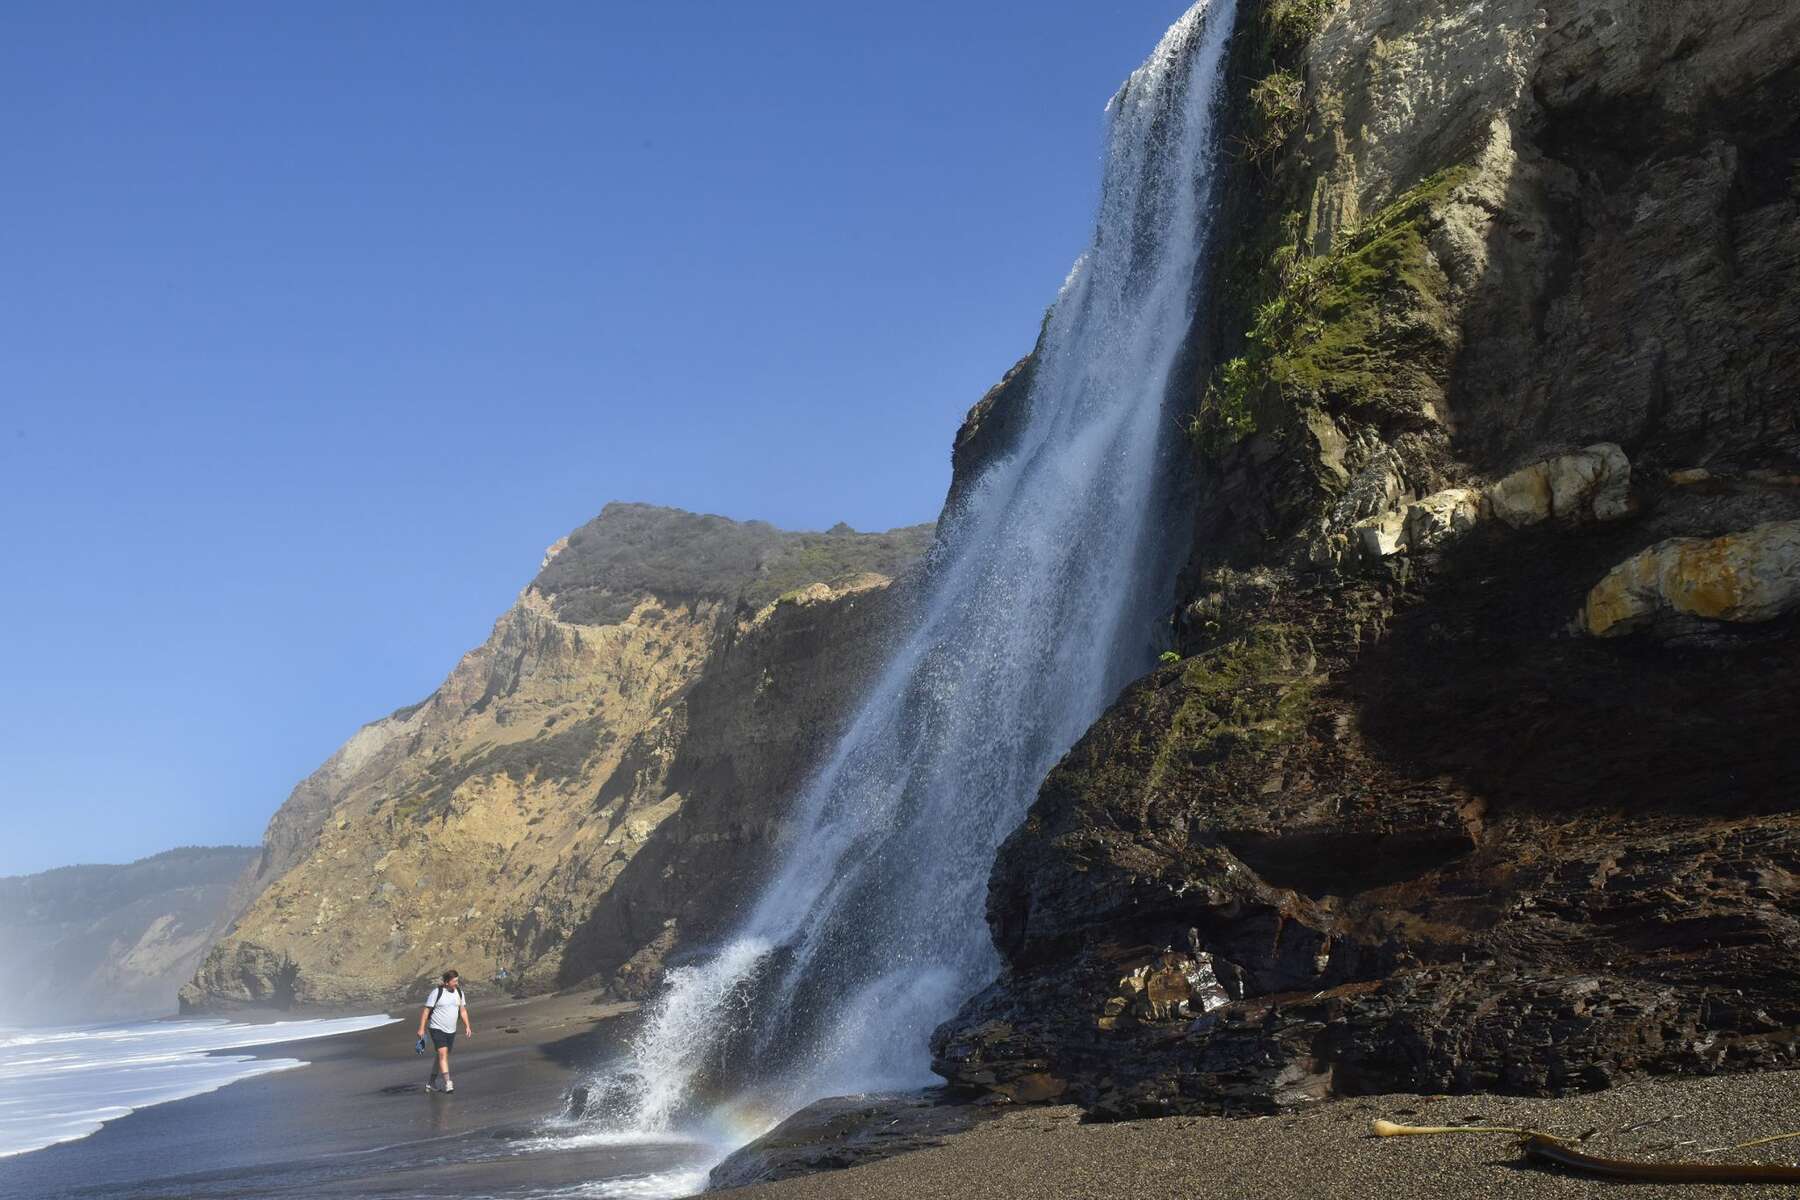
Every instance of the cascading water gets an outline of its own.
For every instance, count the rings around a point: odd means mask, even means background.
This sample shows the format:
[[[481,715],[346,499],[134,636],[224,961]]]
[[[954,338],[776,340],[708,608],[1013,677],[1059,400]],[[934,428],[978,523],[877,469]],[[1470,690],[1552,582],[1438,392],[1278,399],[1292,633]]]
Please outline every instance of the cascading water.
[[[660,1132],[686,1116],[730,1055],[732,1077],[753,1082],[733,1109],[761,1126],[823,1095],[929,1083],[927,1038],[999,965],[984,920],[985,885],[998,844],[1020,822],[1046,772],[1152,655],[1155,618],[1170,592],[1160,545],[1166,532],[1171,378],[1194,316],[1215,154],[1213,120],[1236,0],[1201,0],[1177,23],[1109,105],[1110,129],[1100,213],[1093,245],[1072,270],[1042,333],[1022,428],[1010,453],[988,466],[942,523],[917,624],[888,664],[832,755],[793,806],[784,859],[737,938],[704,964],[673,970],[625,1065],[599,1082],[627,1127]]]

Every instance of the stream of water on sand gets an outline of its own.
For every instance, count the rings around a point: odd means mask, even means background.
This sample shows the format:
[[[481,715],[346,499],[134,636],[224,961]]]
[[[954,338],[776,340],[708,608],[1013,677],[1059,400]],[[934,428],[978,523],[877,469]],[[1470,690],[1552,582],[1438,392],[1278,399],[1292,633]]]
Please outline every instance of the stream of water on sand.
[[[1153,662],[1156,620],[1169,599],[1170,455],[1177,431],[1167,397],[1203,289],[1199,277],[1216,166],[1215,120],[1236,0],[1203,0],[1185,14],[1112,100],[1097,232],[1048,315],[1020,428],[1008,453],[988,465],[941,524],[917,624],[876,681],[839,745],[792,807],[782,860],[736,937],[702,963],[672,970],[628,1058],[594,1081],[603,1125],[646,1133],[713,1130],[722,1144],[740,1142],[818,1097],[930,1084],[928,1035],[999,968],[984,919],[985,885],[998,844],[1021,821],[1044,775],[1124,685]]]

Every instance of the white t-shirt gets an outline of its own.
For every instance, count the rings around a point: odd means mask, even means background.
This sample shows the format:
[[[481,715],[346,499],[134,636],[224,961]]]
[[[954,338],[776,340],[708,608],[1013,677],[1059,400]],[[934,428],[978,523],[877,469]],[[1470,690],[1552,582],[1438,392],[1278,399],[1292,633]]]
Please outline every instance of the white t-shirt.
[[[454,990],[439,986],[433,988],[426,998],[424,1006],[433,1009],[429,1022],[430,1028],[446,1033],[456,1033],[459,1010],[466,1005],[465,993],[460,986]]]

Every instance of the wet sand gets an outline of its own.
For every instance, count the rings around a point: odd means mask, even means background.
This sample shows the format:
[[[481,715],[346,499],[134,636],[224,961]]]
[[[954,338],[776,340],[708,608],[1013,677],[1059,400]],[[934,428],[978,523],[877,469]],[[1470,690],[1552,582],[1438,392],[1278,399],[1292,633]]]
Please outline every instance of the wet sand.
[[[0,1161],[0,1197],[40,1200],[246,1200],[251,1197],[441,1198],[633,1196],[658,1190],[718,1158],[717,1148],[675,1142],[626,1144],[590,1136],[557,1120],[568,1091],[615,1050],[627,1008],[597,1006],[585,995],[473,1006],[477,1037],[459,1042],[453,1065],[458,1091],[449,1096],[422,1092],[428,1062],[411,1051],[417,1011],[395,1025],[334,1038],[258,1047],[258,1057],[298,1057],[311,1065],[133,1113],[88,1138]],[[1180,1118],[1085,1126],[1072,1108],[1018,1109],[948,1139],[948,1144],[853,1168],[718,1194],[757,1200],[994,1200],[1139,1196],[1204,1196],[1212,1200],[1457,1200],[1496,1197],[1792,1198],[1794,1186],[1615,1184],[1526,1166],[1508,1137],[1370,1138],[1367,1126],[1377,1116],[1417,1124],[1485,1123],[1531,1127],[1571,1138],[1596,1130],[1583,1149],[1615,1158],[1800,1163],[1800,1139],[1727,1155],[1702,1152],[1739,1141],[1800,1130],[1800,1072],[1636,1084],[1563,1100],[1395,1096],[1338,1101],[1290,1115],[1255,1119]]]
[[[110,1123],[91,1137],[0,1161],[0,1196],[49,1200],[161,1200],[165,1198],[495,1196],[542,1194],[617,1177],[665,1171],[695,1157],[694,1150],[674,1145],[625,1146],[570,1139],[578,1131],[545,1124],[563,1110],[566,1093],[611,1052],[629,1006],[601,1007],[582,995],[471,1005],[476,1037],[458,1040],[452,1063],[455,1094],[425,1094],[428,1059],[414,1054],[417,1009],[407,1012],[400,1023],[349,1035],[254,1048],[255,1056],[299,1058],[309,1066],[257,1077],[210,1093],[141,1110]]]
[[[948,1144],[864,1166],[717,1194],[747,1200],[1041,1200],[1045,1198],[1202,1197],[1214,1200],[1470,1200],[1498,1197],[1715,1200],[1724,1197],[1752,1200],[1800,1195],[1795,1185],[1671,1185],[1612,1183],[1526,1166],[1508,1137],[1443,1136],[1376,1139],[1367,1134],[1376,1116],[1414,1124],[1460,1124],[1470,1121],[1535,1128],[1570,1138],[1597,1129],[1583,1148],[1590,1154],[1619,1158],[1800,1164],[1800,1139],[1728,1154],[1703,1154],[1704,1150],[1800,1129],[1800,1071],[1759,1075],[1642,1083],[1568,1099],[1386,1096],[1332,1102],[1294,1115],[1256,1119],[1179,1118],[1083,1126],[1073,1108],[1018,1110],[950,1139]]]

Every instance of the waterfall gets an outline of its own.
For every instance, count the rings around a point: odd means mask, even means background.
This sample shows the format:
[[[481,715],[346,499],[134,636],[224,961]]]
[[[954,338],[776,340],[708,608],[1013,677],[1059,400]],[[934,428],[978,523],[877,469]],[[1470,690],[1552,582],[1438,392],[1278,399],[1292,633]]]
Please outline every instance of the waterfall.
[[[983,915],[987,880],[998,844],[1022,820],[1044,775],[1125,684],[1152,663],[1157,618],[1169,598],[1169,456],[1177,433],[1168,399],[1202,287],[1198,280],[1215,167],[1214,120],[1236,0],[1203,0],[1185,14],[1108,105],[1109,127],[1098,227],[1047,318],[1011,452],[986,466],[941,523],[916,624],[881,672],[835,749],[791,807],[781,862],[734,939],[704,963],[671,970],[626,1063],[600,1082],[627,1126],[649,1132],[704,1118],[701,1097],[725,1081],[744,1090],[718,1114],[760,1127],[823,1095],[930,1084],[927,1041],[932,1029],[999,969]]]

